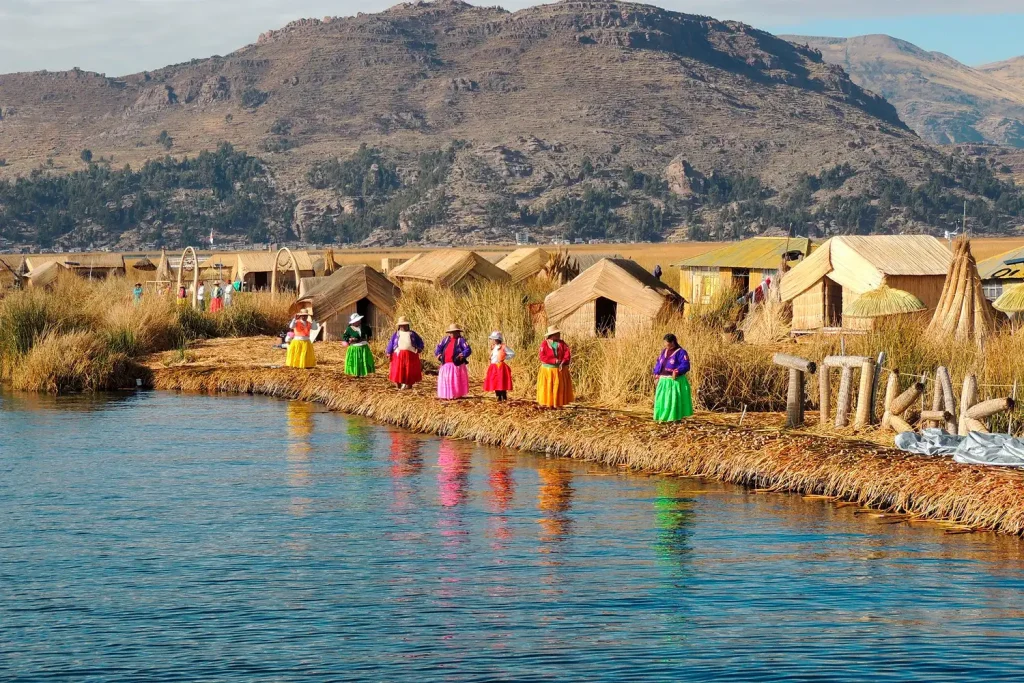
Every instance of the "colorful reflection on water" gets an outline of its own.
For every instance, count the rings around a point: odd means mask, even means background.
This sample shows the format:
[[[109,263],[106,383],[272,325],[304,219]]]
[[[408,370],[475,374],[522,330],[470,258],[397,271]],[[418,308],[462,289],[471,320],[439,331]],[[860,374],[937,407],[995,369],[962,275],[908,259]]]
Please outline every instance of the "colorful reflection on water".
[[[1016,680],[1024,642],[1022,541],[988,535],[946,536],[931,527],[884,526],[827,504],[693,480],[623,475],[594,465],[501,451],[415,434],[333,414],[313,405],[264,399],[147,393],[70,399],[0,395],[0,680],[170,681],[505,680]]]

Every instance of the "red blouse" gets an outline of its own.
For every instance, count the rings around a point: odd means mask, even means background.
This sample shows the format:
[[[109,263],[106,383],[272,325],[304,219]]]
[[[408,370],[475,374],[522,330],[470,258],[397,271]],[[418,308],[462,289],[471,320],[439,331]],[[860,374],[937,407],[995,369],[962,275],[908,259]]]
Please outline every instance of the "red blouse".
[[[539,357],[542,364],[549,365],[556,365],[562,362],[568,362],[571,358],[571,351],[568,345],[563,341],[557,342],[557,353],[552,347],[554,343],[549,340],[545,340],[541,345],[539,353]]]

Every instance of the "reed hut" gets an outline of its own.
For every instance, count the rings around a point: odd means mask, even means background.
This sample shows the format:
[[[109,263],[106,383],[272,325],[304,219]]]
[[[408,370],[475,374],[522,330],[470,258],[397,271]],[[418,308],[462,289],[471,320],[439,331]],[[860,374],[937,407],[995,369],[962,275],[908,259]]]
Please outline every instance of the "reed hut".
[[[995,315],[991,304],[983,294],[982,284],[970,246],[970,240],[961,235],[954,244],[954,251],[940,299],[928,329],[931,333],[955,337],[958,341],[974,340],[979,346],[983,344],[988,335],[995,331]]]
[[[358,313],[365,318],[375,335],[379,336],[390,329],[397,305],[400,289],[383,275],[369,266],[360,264],[343,266],[328,277],[305,279],[309,283],[308,288],[291,306],[291,313],[308,306],[312,309],[313,316],[325,329],[325,341],[340,340],[352,313]]]
[[[982,283],[983,292],[986,299],[993,302],[1014,286],[1024,283],[1024,247],[1018,247],[977,263],[977,271]]]
[[[309,253],[305,251],[291,251],[299,273],[295,273],[287,254],[281,254],[279,259],[277,252],[243,252],[236,255],[234,259],[235,266],[232,281],[242,281],[247,291],[265,290],[270,288],[275,270],[282,273],[284,282],[291,282],[297,291],[301,278],[315,277],[315,270]]]
[[[25,259],[30,271],[38,270],[47,263],[56,262],[66,270],[86,279],[106,279],[113,276],[126,276],[125,260],[121,254],[101,252],[90,254],[82,253],[42,256],[30,256]]]
[[[61,274],[69,270],[59,261],[46,261],[31,270],[26,274],[26,280],[29,287],[36,288],[45,288],[51,286],[56,283]]]
[[[782,299],[793,303],[792,328],[795,333],[819,330],[870,331],[877,326],[879,318],[847,317],[848,308],[861,296],[884,285],[910,293],[922,302],[928,311],[934,311],[938,306],[951,260],[951,255],[945,245],[931,236],[914,235],[910,236],[844,236],[831,238],[790,270],[782,280]]]
[[[513,283],[523,282],[541,274],[548,262],[550,256],[548,252],[542,249],[533,247],[518,249],[507,255],[498,262],[497,266],[509,274]]]
[[[545,300],[545,307],[549,323],[560,327],[565,334],[577,337],[613,336],[647,328],[660,318],[674,311],[682,311],[683,298],[671,287],[656,278],[639,264],[627,259],[603,259],[566,285],[548,295]]]
[[[510,275],[475,252],[459,250],[440,250],[418,254],[390,271],[388,276],[401,285],[418,282],[445,288],[476,282],[509,282]]]
[[[724,246],[675,264],[680,270],[680,293],[689,303],[706,305],[711,303],[717,293],[725,289],[735,289],[740,295],[755,291],[767,278],[777,279],[781,263],[794,264],[806,258],[811,252],[814,246],[811,240],[806,238],[772,237],[755,237],[750,239]]]

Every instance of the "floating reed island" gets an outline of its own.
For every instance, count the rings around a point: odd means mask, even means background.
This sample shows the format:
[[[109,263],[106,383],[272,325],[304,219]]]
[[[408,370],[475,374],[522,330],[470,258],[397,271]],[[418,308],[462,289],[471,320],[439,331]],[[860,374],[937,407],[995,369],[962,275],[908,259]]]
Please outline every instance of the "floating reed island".
[[[171,353],[149,359],[149,384],[158,389],[208,393],[219,392],[255,394],[321,403],[331,409],[418,432],[476,441],[489,445],[536,452],[665,475],[705,477],[766,490],[833,498],[892,513],[888,521],[934,520],[959,525],[957,530],[984,529],[1019,535],[1024,532],[1024,475],[1015,471],[957,464],[948,459],[909,455],[874,443],[793,430],[736,427],[709,415],[673,425],[656,424],[645,414],[580,406],[558,411],[542,410],[524,399],[501,404],[480,398],[451,402],[437,402],[429,379],[413,391],[395,391],[382,376],[357,379],[344,376],[340,358],[324,357],[317,369],[306,371],[272,366],[268,339],[207,341],[194,349],[195,356],[188,364],[174,366]]]

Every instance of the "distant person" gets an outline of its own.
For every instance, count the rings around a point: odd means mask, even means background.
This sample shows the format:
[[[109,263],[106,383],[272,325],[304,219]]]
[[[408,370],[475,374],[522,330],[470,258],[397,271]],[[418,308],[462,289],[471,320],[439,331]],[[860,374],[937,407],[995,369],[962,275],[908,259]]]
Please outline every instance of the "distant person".
[[[233,286],[230,285],[224,288],[223,301],[225,308],[231,307],[233,302],[233,295],[235,290]]]
[[[136,283],[133,290],[133,300],[136,305],[139,305],[141,302],[143,294],[143,287],[141,283]]]
[[[549,327],[539,350],[541,366],[538,377],[537,390],[537,402],[541,407],[560,408],[575,400],[569,368],[571,361],[571,349],[561,338],[561,331],[554,327]]]
[[[446,331],[446,335],[437,346],[435,350],[435,356],[440,366],[437,387],[438,397],[443,400],[451,400],[465,397],[469,392],[468,360],[472,352],[471,347],[462,335],[462,329],[457,325],[452,323]]]
[[[288,349],[286,359],[286,366],[291,368],[310,369],[316,366],[315,352],[310,337],[312,326],[312,312],[308,309],[302,309],[297,313],[292,329],[294,334],[288,344]]]
[[[422,362],[420,356],[425,347],[423,340],[416,332],[411,330],[411,323],[406,317],[400,317],[397,321],[397,330],[392,336],[385,350],[390,362],[389,373],[389,379],[401,389],[408,389],[422,380]]]
[[[654,410],[654,420],[660,422],[676,422],[693,415],[691,386],[687,376],[690,369],[690,361],[686,350],[679,345],[676,335],[667,333],[664,338],[664,347],[654,368],[654,374],[657,379]]]
[[[183,285],[179,285],[177,293],[177,300],[179,305],[186,305],[188,296],[187,288]]]
[[[498,401],[503,402],[507,401],[507,394],[513,387],[511,370],[506,361],[512,359],[515,355],[514,351],[506,346],[501,331],[495,331],[490,336],[491,350],[490,361],[483,388],[485,392],[494,392]]]
[[[653,270],[653,275],[656,279],[660,280],[663,272],[661,267],[658,263]]]
[[[372,334],[370,327],[364,323],[364,316],[354,312],[350,317],[349,324],[343,334],[343,345],[347,347],[344,373],[348,376],[361,377],[375,373],[375,364],[373,355],[368,345]]]
[[[217,313],[223,310],[224,304],[223,299],[224,291],[219,280],[214,283],[214,287],[211,294],[211,304],[210,309],[211,313]]]
[[[199,311],[206,311],[206,305],[205,296],[206,292],[205,287],[205,283],[200,282],[197,292],[197,303]]]

